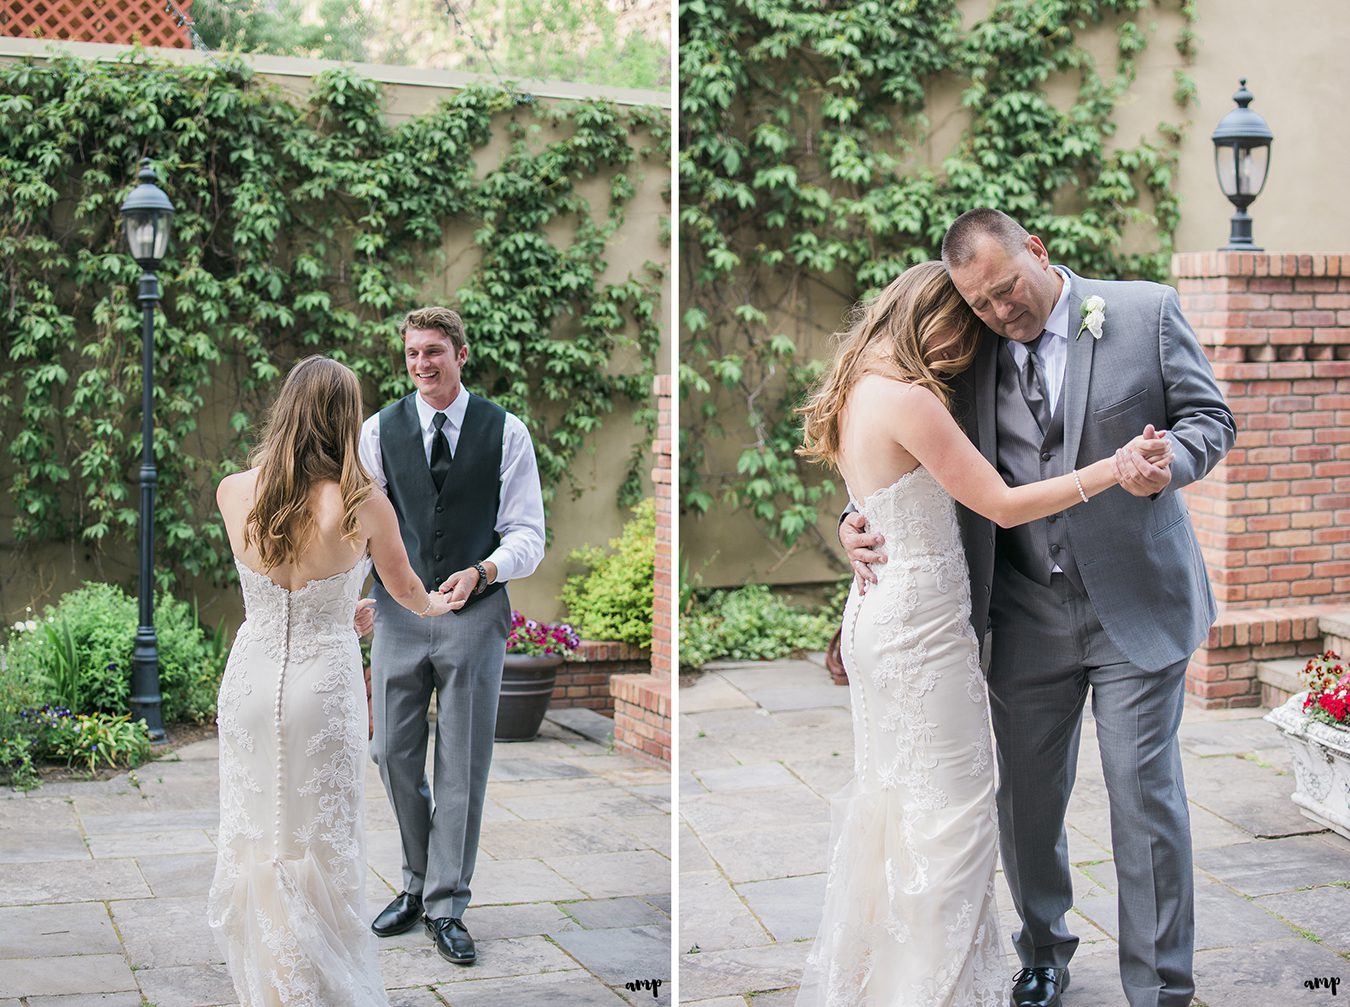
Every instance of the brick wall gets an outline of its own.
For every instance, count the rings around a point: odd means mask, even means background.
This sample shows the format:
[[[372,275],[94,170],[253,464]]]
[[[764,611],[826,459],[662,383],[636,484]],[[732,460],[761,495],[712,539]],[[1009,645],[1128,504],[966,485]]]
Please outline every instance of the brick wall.
[[[1183,310],[1213,363],[1215,376],[1238,421],[1238,437],[1234,449],[1209,477],[1184,491],[1221,609],[1220,620],[1189,669],[1188,692],[1206,706],[1255,706],[1261,701],[1254,663],[1265,659],[1315,653],[1319,644],[1314,617],[1350,592],[1350,255],[1212,252],[1179,254],[1172,258]]]
[[[670,679],[647,674],[638,675],[614,676],[611,682],[615,702],[614,735],[616,749],[640,755],[648,759],[669,765],[671,756]]]
[[[616,747],[669,765],[671,759],[671,670],[673,665],[671,608],[672,604],[672,447],[671,376],[663,375],[656,377],[654,388],[658,412],[658,429],[653,446],[654,466],[652,471],[657,517],[654,587],[653,644],[650,674],[613,675],[610,688],[614,698],[614,735]]]
[[[651,666],[651,659],[645,650],[634,645],[620,642],[583,640],[577,650],[559,667],[549,708],[586,707],[607,716],[614,716],[614,699],[610,687],[611,677],[617,674],[646,673]]]

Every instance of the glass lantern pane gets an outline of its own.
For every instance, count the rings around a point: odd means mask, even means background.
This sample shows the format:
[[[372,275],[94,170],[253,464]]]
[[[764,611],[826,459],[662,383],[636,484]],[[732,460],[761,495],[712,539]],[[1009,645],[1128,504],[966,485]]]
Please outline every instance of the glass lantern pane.
[[[139,262],[149,257],[154,245],[154,229],[153,222],[147,215],[135,214],[126,214],[124,218],[127,243],[132,258]]]
[[[1264,186],[1268,167],[1269,147],[1261,146],[1243,150],[1240,159],[1239,178],[1243,194],[1259,195]]]
[[[1219,183],[1225,196],[1230,197],[1239,194],[1238,181],[1238,146],[1234,144],[1215,147],[1215,160]]]
[[[155,261],[162,261],[167,253],[171,229],[171,213],[160,211],[153,215],[154,238],[153,251],[153,257]]]
[[[143,264],[149,262],[158,262],[163,259],[167,251],[170,235],[172,214],[164,211],[142,211],[125,214],[124,218],[128,247],[133,259]]]

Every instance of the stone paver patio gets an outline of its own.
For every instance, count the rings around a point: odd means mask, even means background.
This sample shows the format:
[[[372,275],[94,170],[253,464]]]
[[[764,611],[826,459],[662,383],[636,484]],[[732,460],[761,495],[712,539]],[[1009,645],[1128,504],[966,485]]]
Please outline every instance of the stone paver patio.
[[[478,942],[479,962],[465,969],[441,961],[421,927],[379,943],[383,977],[395,1007],[518,1007],[522,1005],[609,1005],[670,1003],[671,859],[670,774],[546,721],[541,737],[529,743],[496,746],[468,925]],[[236,1004],[233,988],[206,922],[205,903],[215,861],[214,831],[217,819],[217,743],[212,737],[106,781],[52,783],[27,794],[0,790],[0,1007],[142,1007],[207,1007]],[[397,829],[374,765],[367,772],[368,904],[371,917],[402,887]],[[624,987],[635,979],[662,979],[659,999]]]
[[[680,925],[677,948],[680,1002],[705,1007],[789,1007],[819,919],[828,836],[828,800],[851,776],[852,740],[847,688],[832,686],[820,662],[809,660],[717,666],[680,690]],[[1261,721],[1262,710],[1186,711],[1181,735],[1195,851],[1197,938],[1197,1007],[1269,1007],[1273,1004],[1337,1002],[1326,988],[1308,990],[1305,980],[1339,976],[1343,993],[1350,984],[1350,842],[1300,815],[1288,796],[1294,788],[1290,760],[1273,726]],[[1091,717],[1084,723],[1078,777],[1068,816],[1069,853],[1075,872],[1076,903],[1071,922],[1082,942],[1074,959],[1066,1007],[1126,1007],[1117,972],[1116,889],[1106,799]],[[999,897],[1003,929],[1010,935],[1017,920],[1000,873]],[[1018,967],[1009,943],[1009,974]]]

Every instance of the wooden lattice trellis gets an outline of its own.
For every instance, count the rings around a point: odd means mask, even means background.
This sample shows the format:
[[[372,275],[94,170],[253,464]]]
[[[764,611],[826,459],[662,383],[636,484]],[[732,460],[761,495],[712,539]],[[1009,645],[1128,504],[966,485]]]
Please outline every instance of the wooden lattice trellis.
[[[17,37],[182,48],[191,48],[187,25],[179,25],[177,16],[166,9],[165,0],[4,0],[0,7],[0,35]],[[191,0],[174,0],[184,15],[190,14]]]

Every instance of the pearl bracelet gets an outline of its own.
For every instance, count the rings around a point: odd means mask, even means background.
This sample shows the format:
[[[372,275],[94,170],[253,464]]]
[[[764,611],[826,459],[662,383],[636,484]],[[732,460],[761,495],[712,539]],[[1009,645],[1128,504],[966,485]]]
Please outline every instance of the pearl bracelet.
[[[428,591],[428,601],[423,611],[419,613],[419,617],[426,617],[433,603],[433,595]]]
[[[1089,499],[1085,492],[1078,473],[1076,469],[1072,471],[1072,473],[1077,490],[1083,503],[1087,503]]]

